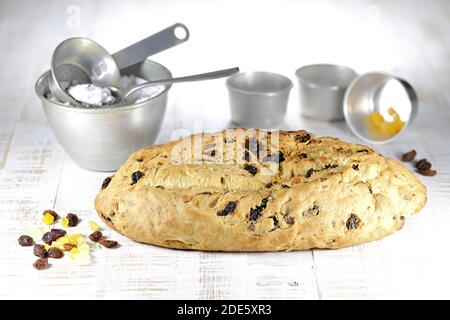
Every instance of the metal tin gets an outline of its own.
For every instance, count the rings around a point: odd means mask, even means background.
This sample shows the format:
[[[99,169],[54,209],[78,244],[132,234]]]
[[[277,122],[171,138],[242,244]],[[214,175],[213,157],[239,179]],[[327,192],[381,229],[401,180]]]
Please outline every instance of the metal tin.
[[[371,72],[362,75],[355,79],[350,85],[344,97],[344,113],[346,121],[352,132],[357,136],[368,143],[379,144],[388,143],[403,133],[416,116],[418,107],[418,101],[416,93],[411,85],[405,80],[385,72]],[[384,116],[390,117],[386,112],[391,106],[399,115],[404,124],[402,128],[398,133],[389,135],[381,135],[372,128],[368,119],[372,112],[377,111]]]
[[[290,90],[292,87],[292,83],[290,79],[284,76],[278,74],[267,72],[247,72],[243,73],[239,73],[228,78],[226,82],[229,92],[232,122],[244,127],[259,128],[272,128],[283,121],[286,113],[288,99]]]
[[[67,153],[77,164],[86,169],[96,171],[116,171],[131,153],[141,148],[152,144],[158,136],[167,105],[167,96],[171,85],[167,85],[165,89],[158,95],[150,99],[140,103],[118,107],[81,107],[69,106],[48,100],[46,96],[50,91],[48,81],[52,72],[48,71],[37,80],[35,88],[37,95],[41,100],[44,111],[50,125],[57,139]],[[150,81],[172,77],[170,71],[163,66],[149,59],[139,64],[122,70],[123,74],[135,75]]]
[[[315,64],[302,67],[295,71],[299,82],[299,97],[301,114],[308,117],[324,121],[333,121],[344,119],[343,108],[343,103],[345,92],[349,84],[357,77],[357,73],[353,70],[347,67],[330,64]]]

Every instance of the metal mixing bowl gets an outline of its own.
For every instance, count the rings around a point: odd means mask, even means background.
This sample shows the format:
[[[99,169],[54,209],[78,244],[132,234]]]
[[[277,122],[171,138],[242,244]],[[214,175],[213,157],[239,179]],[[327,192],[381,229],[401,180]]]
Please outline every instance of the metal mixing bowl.
[[[57,139],[67,153],[77,164],[86,169],[96,171],[116,171],[131,153],[141,148],[153,144],[158,135],[164,116],[167,104],[167,94],[172,85],[167,85],[165,89],[158,95],[148,100],[135,104],[118,107],[74,107],[51,101],[45,97],[50,91],[48,83],[51,74],[49,70],[36,81],[35,90],[42,103],[45,114],[52,129]],[[120,71],[124,75],[134,75],[150,81],[172,77],[170,71],[165,67],[151,60],[147,60],[139,64]]]

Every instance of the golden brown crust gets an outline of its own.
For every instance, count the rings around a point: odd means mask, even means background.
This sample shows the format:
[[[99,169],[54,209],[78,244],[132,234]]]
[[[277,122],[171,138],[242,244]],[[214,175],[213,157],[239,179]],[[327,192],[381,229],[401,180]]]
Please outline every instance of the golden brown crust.
[[[282,155],[279,168],[273,153],[257,157],[269,146],[278,145],[275,134],[266,139],[262,138],[264,131],[257,130],[248,132],[234,130],[215,134],[190,136],[181,141],[145,148],[132,154],[107,185],[96,197],[95,206],[100,217],[111,227],[133,240],[170,248],[225,251],[262,251],[301,250],[313,248],[340,248],[382,238],[400,229],[407,217],[420,211],[426,202],[426,189],[415,176],[397,161],[383,157],[364,145],[351,144],[329,137],[316,138],[305,131],[279,132],[279,150]]]

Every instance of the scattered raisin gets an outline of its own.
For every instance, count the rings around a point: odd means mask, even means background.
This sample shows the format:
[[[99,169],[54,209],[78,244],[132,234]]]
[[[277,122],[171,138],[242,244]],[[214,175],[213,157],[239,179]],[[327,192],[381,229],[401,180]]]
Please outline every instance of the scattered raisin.
[[[68,215],[67,213],[68,225],[70,227],[74,227],[78,224],[79,220],[78,216],[76,214],[70,213]]]
[[[361,149],[356,151],[358,152],[356,153],[367,153],[370,151],[367,149]]]
[[[432,165],[427,159],[420,159],[416,164],[416,168],[420,170],[427,170],[431,169]]]
[[[53,241],[59,239],[59,238],[64,236],[66,235],[66,231],[62,229],[51,229],[51,233],[53,233]]]
[[[140,178],[143,178],[141,177],[145,174],[140,171],[135,171],[137,172],[133,172],[131,177],[132,179],[132,184],[130,185],[133,185],[137,183]]]
[[[89,235],[89,239],[94,242],[98,242],[102,237],[102,232],[98,231],[97,231],[93,232],[93,233]]]
[[[31,237],[27,235],[21,235],[18,240],[19,245],[22,246],[32,246],[34,242],[32,238],[33,237]]]
[[[49,261],[45,258],[39,258],[33,263],[33,267],[38,270],[40,270],[47,269],[49,265],[48,262]]]
[[[352,213],[349,217],[347,221],[346,222],[346,226],[347,230],[357,229],[358,228],[360,224],[360,220],[357,215],[356,215]]]
[[[268,198],[264,198],[261,200],[261,204],[256,206],[255,208],[251,208],[249,218],[250,216],[250,220],[255,221],[262,215],[262,211],[267,207]]]
[[[310,178],[313,173],[314,173],[314,169],[313,168],[309,168],[311,169],[307,169],[309,170],[307,171],[305,176],[306,178]]]
[[[287,189],[291,187],[285,184],[283,184],[280,186],[284,189]]]
[[[245,166],[244,164],[244,170],[248,171],[250,174],[255,175],[256,175],[257,171],[257,168],[255,166],[246,164]]]
[[[235,211],[235,210],[237,206],[237,202],[235,201],[229,201],[226,206],[222,210],[217,212],[217,216],[225,216]]]
[[[425,176],[434,176],[438,173],[437,172],[436,170],[428,169],[419,169],[418,172],[419,173]]]
[[[308,158],[307,157],[307,154],[305,153],[300,153],[299,156],[299,158],[304,159]]]
[[[99,242],[101,245],[107,248],[114,248],[118,246],[118,242],[113,240],[101,239],[100,238]]]
[[[302,212],[302,216],[308,218],[306,217],[317,216],[319,213],[319,206],[315,204],[313,206]]]
[[[53,210],[47,210],[43,211],[42,215],[44,215],[48,214],[52,215],[55,221],[59,218],[59,215]]]
[[[33,254],[38,257],[42,258],[46,258],[47,256],[47,251],[44,246],[40,244],[36,244],[33,249]]]
[[[47,244],[49,245],[55,240],[54,237],[55,235],[51,232],[46,232],[42,237],[42,241]]]
[[[359,165],[357,164],[353,164],[352,166],[353,170],[358,171],[359,171]]]
[[[295,140],[302,143],[309,141],[311,139],[311,135],[309,133],[306,133],[302,134],[296,135]]]
[[[112,179],[111,177],[107,177],[103,180],[101,188],[102,190],[108,187],[108,186]]]
[[[78,246],[68,243],[67,243],[63,245],[64,249],[64,250],[69,251],[73,250],[72,249],[77,247]]]
[[[50,247],[48,251],[48,256],[49,258],[58,259],[62,258],[64,255],[63,251],[55,247]]]
[[[401,160],[405,162],[411,162],[416,156],[417,155],[416,150],[412,150],[408,152],[403,154],[401,157]]]

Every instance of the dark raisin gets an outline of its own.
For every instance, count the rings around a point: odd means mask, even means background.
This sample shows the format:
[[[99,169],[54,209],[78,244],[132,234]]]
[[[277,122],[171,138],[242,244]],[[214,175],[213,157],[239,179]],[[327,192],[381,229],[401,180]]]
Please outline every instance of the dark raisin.
[[[353,164],[352,166],[353,170],[358,171],[359,171],[359,165],[357,164]]]
[[[38,257],[42,258],[46,258],[47,256],[47,251],[44,246],[45,245],[37,244],[36,244],[33,249],[33,254]]]
[[[206,192],[202,192],[197,195],[211,195],[212,193],[208,191],[204,191]]]
[[[114,248],[118,246],[118,242],[113,240],[101,239],[100,238],[99,242],[101,245],[107,248]]]
[[[43,211],[42,215],[44,215],[48,214],[52,215],[55,221],[59,218],[59,215],[53,210],[47,210]]]
[[[45,258],[39,258],[33,263],[33,267],[38,270],[40,270],[47,269],[49,265],[48,262],[49,261]]]
[[[140,171],[135,171],[137,172],[133,172],[131,178],[132,178],[132,182],[131,185],[133,185],[137,183],[140,178],[143,178],[141,177],[145,174]]]
[[[291,187],[285,184],[283,184],[280,186],[284,189],[287,189]]]
[[[308,218],[306,217],[316,216],[318,215],[320,211],[319,210],[319,206],[315,204],[313,204],[313,206],[302,212],[302,216]]]
[[[273,225],[274,227],[269,231],[273,231],[277,229],[278,227],[279,229],[279,222],[276,216],[272,216],[274,217],[271,217],[273,221]]]
[[[55,240],[54,237],[55,235],[51,232],[46,232],[42,237],[42,241],[47,244],[49,245]]]
[[[264,198],[261,200],[261,204],[256,206],[255,208],[251,208],[249,217],[251,221],[255,221],[262,215],[262,211],[267,207],[268,198]]]
[[[299,158],[304,159],[308,158],[307,157],[307,154],[305,153],[300,153],[299,156]]]
[[[163,186],[159,185],[154,188],[162,189],[165,189]]]
[[[358,152],[356,153],[367,153],[370,151],[367,149],[361,149],[356,151]]]
[[[63,245],[64,249],[64,250],[69,251],[73,250],[72,249],[77,247],[78,246],[68,243],[67,243]]]
[[[416,150],[412,150],[408,152],[403,154],[401,157],[401,160],[405,162],[411,162],[416,156],[417,155]]]
[[[258,171],[256,167],[255,166],[246,164],[245,166],[244,164],[244,170],[248,171],[250,174],[255,175],[256,175],[257,171]]]
[[[351,230],[356,229],[358,228],[360,224],[360,220],[357,215],[356,215],[352,213],[349,217],[346,222],[346,226],[347,230]]]
[[[314,173],[314,169],[313,168],[309,168],[311,169],[307,169],[309,170],[307,171],[305,176],[306,178],[310,178],[313,173]]]
[[[50,247],[48,251],[48,256],[49,258],[58,259],[62,258],[64,255],[63,251],[59,249],[54,247]]]
[[[370,194],[373,194],[373,191],[371,186],[369,184],[368,189]]]
[[[265,185],[266,188],[270,188],[274,185],[271,183],[269,183]]]
[[[19,245],[22,246],[32,246],[34,242],[32,238],[33,237],[31,237],[27,235],[21,235],[18,240]]]
[[[226,206],[222,210],[217,212],[217,216],[225,216],[235,211],[235,210],[237,206],[237,202],[235,201],[229,201]]]
[[[427,176],[434,176],[438,173],[437,172],[436,170],[428,169],[419,169],[418,172],[419,173],[422,175]]]
[[[326,164],[324,168],[323,169],[323,170],[334,169],[332,168],[336,168],[339,166],[336,164]]]
[[[108,187],[108,186],[112,179],[111,177],[107,177],[103,180],[101,188],[102,190]]]
[[[100,231],[97,231],[93,232],[93,233],[89,235],[89,239],[94,242],[98,242],[102,237],[102,233]]]
[[[51,233],[53,233],[53,241],[59,239],[59,238],[64,236],[66,235],[66,231],[62,229],[51,229]]]
[[[290,215],[288,214],[290,213],[286,213],[283,217],[284,221],[288,224],[290,225],[294,224],[294,218]]]
[[[68,225],[70,227],[74,227],[78,224],[79,220],[78,216],[76,214],[70,213],[68,215],[67,213]]]
[[[302,143],[309,141],[311,139],[311,135],[308,133],[302,133],[304,134],[300,134],[296,135],[295,140]]]
[[[431,169],[432,165],[427,159],[420,159],[416,164],[416,168],[420,170],[427,170]]]

